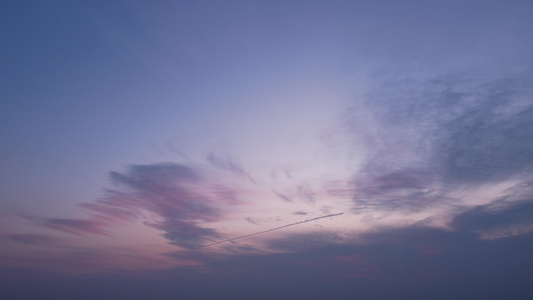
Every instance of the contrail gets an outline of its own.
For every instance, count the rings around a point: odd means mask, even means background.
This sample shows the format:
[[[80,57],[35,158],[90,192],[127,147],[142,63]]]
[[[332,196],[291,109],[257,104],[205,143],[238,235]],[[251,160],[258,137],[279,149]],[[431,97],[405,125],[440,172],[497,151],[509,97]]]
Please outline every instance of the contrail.
[[[289,224],[274,228],[250,234],[239,236],[231,239],[227,239],[217,242],[209,244],[199,247],[200,248],[204,248],[209,247],[223,243],[227,242],[234,243],[235,240],[241,239],[249,237],[266,233],[282,229],[288,227],[297,225],[313,221],[324,218],[339,216],[344,214],[344,212],[339,213],[331,214],[314,218],[301,221]]]

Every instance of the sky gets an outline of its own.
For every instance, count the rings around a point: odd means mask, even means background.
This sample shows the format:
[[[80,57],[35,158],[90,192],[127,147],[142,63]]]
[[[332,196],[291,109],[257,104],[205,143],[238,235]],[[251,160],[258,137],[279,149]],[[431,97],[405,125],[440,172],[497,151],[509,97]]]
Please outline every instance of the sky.
[[[2,1],[0,7],[0,294],[3,299],[419,299],[531,299],[533,295],[533,56],[533,4],[529,1],[413,1],[295,1],[125,1],[24,1]]]

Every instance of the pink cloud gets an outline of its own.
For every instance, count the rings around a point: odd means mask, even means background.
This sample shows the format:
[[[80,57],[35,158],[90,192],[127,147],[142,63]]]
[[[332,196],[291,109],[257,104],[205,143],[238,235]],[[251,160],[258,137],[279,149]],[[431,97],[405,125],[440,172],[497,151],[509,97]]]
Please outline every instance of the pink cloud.
[[[170,163],[148,165],[136,165],[129,167],[125,173],[110,172],[111,181],[115,184],[116,188],[107,190],[105,197],[93,203],[82,204],[82,207],[93,213],[96,220],[111,222],[128,222],[138,219],[144,220],[144,224],[163,231],[163,236],[173,244],[188,248],[196,248],[204,242],[219,236],[216,230],[204,227],[206,223],[220,220],[224,216],[220,205],[234,205],[240,202],[237,192],[225,185],[213,182],[199,170],[188,166]],[[231,174],[235,173],[236,167],[229,170]]]
[[[84,219],[47,219],[42,222],[43,226],[48,228],[65,232],[78,235],[79,234],[95,234],[108,235],[104,229],[108,224],[100,221]]]

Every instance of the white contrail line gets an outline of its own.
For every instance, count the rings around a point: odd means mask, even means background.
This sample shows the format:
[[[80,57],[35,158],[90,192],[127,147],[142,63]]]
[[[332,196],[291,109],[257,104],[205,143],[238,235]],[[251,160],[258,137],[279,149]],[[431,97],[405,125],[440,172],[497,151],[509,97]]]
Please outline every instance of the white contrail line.
[[[324,218],[331,217],[339,216],[344,214],[344,212],[342,212],[340,213],[331,214],[314,218],[301,221],[289,224],[274,228],[263,231],[253,233],[236,237],[235,238],[227,239],[217,242],[201,246],[201,247],[198,248],[204,248],[214,246],[223,243],[227,242],[234,243],[235,240],[246,238],[253,236],[270,232],[282,229],[288,227],[297,225],[313,221]]]

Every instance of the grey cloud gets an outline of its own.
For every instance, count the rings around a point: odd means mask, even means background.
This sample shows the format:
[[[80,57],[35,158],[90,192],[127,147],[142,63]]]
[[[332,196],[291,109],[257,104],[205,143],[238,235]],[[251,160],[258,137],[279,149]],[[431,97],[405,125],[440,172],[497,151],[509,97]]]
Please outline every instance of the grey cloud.
[[[155,228],[163,230],[165,232],[162,236],[169,240],[171,244],[174,244],[189,249],[196,248],[203,243],[207,241],[212,241],[221,237],[216,230],[208,228],[203,228],[199,226],[194,222],[188,222],[177,219],[171,219],[167,217],[165,221],[153,224],[144,223]]]
[[[499,228],[517,224],[524,224],[533,225],[533,200],[529,200],[529,201],[516,204],[512,206],[501,209],[492,209],[487,206],[478,206],[461,214],[454,218],[452,225],[454,228],[464,230],[487,230]]]
[[[458,121],[464,124],[461,128],[457,128],[454,133],[446,142],[450,145],[443,162],[446,167],[445,174],[446,178],[450,180],[492,181],[522,172],[531,172],[533,167],[533,104],[512,116],[494,119],[495,112],[474,112]]]
[[[357,188],[354,198],[355,206],[353,212],[357,213],[360,209],[398,210],[419,211],[439,201],[450,200],[445,198],[440,192],[435,190],[435,183],[431,174],[418,170],[403,169],[399,171],[395,171],[378,175],[374,177],[362,178],[357,178],[356,183]]]
[[[288,202],[290,203],[294,202],[292,199],[285,195],[274,190],[271,191],[278,196],[283,202]]]
[[[314,233],[310,234],[292,234],[287,237],[283,238],[273,239],[268,241],[268,247],[277,251],[282,251],[298,253],[303,251],[304,252],[309,249],[321,247],[325,246],[330,245],[332,246],[344,241],[343,238],[330,233]]]
[[[254,225],[258,225],[258,222],[254,219],[250,217],[246,217],[245,220],[250,223]]]
[[[458,186],[472,186],[500,182],[507,179],[520,177],[524,182],[533,178],[533,101],[533,75],[528,71],[507,75],[491,75],[467,74],[441,76],[431,80],[403,79],[394,78],[386,80],[367,95],[365,104],[352,111],[351,126],[358,143],[367,149],[367,157],[362,169],[354,178],[355,185],[354,200],[357,207],[373,206],[394,209],[418,209],[437,201],[454,201],[445,197],[446,192]]]
[[[533,79],[530,73],[511,75],[507,78],[485,80],[460,76],[450,76],[422,82],[412,81],[389,82],[387,87],[373,95],[369,95],[368,107],[378,126],[376,134],[371,137],[374,143],[372,149],[377,150],[375,159],[367,166],[377,171],[381,169],[391,170],[395,167],[428,169],[441,175],[445,181],[483,181],[497,179],[519,171],[528,170],[533,166],[533,103],[529,100],[533,93],[531,89]]]
[[[308,213],[304,211],[297,211],[292,214],[296,215],[307,215]]]
[[[160,164],[142,165],[134,165],[130,166],[127,174],[116,172],[110,172],[110,178],[114,184],[125,186],[137,191],[158,192],[161,187],[168,190],[168,187],[179,183],[182,181],[197,181],[201,179],[200,175],[191,168],[187,166],[173,163],[158,163]]]
[[[0,285],[10,299],[34,299],[44,295],[52,298],[71,299],[75,298],[92,299],[103,293],[121,299],[171,298],[214,299],[391,299],[401,298],[419,300],[424,299],[512,299],[529,300],[533,294],[533,258],[530,254],[532,250],[533,234],[494,241],[480,241],[472,233],[415,227],[389,230],[367,235],[367,243],[357,244],[335,243],[332,239],[319,235],[299,235],[273,241],[282,250],[275,253],[258,253],[252,249],[237,249],[236,255],[223,255],[200,251],[179,251],[166,254],[181,261],[194,261],[203,263],[204,267],[200,268],[196,265],[142,273],[136,272],[112,272],[92,274],[70,274],[62,276],[46,273],[41,276],[46,279],[38,281],[26,276],[14,281],[13,272],[3,275]],[[92,250],[78,255],[69,255],[78,268],[84,268],[102,260]],[[85,259],[88,263],[79,263],[80,258]]]
[[[390,299],[400,294],[411,299],[469,299],[473,298],[494,299],[502,298],[512,290],[513,298],[526,299],[531,296],[532,290],[530,286],[533,260],[529,254],[532,249],[533,234],[503,240],[485,241],[477,239],[476,235],[465,231],[450,231],[421,227],[411,227],[399,229],[391,228],[367,234],[364,243],[356,244],[336,243],[335,237],[330,237],[319,234],[294,235],[281,239],[272,240],[269,245],[274,249],[282,250],[272,254],[250,254],[234,255],[210,260],[205,263],[210,268],[227,274],[231,269],[231,281],[242,283],[242,280],[252,280],[256,282],[271,282],[277,285],[290,282],[292,286],[300,284],[317,289],[309,297],[328,298],[320,292],[328,291],[331,297],[340,286],[344,292],[335,298],[360,297],[364,299]],[[305,289],[300,294],[310,291]]]

